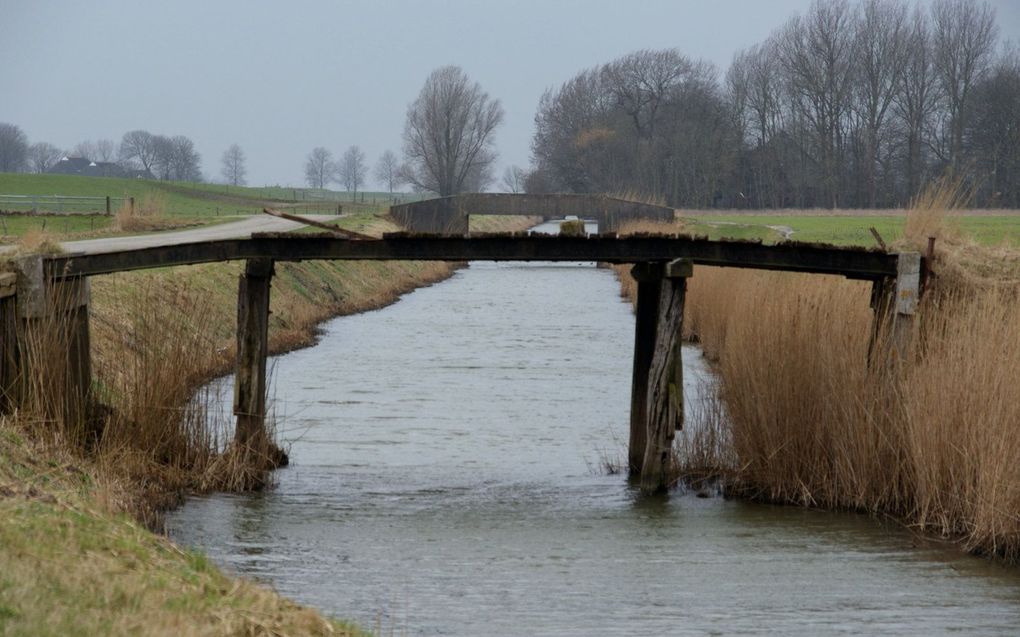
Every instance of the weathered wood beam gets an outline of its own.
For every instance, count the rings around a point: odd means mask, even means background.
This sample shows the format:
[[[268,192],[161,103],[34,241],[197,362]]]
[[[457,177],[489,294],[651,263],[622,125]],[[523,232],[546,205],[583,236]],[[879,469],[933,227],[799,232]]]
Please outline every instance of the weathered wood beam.
[[[654,353],[658,319],[663,268],[662,263],[643,263],[633,266],[631,274],[637,283],[637,298],[635,316],[635,339],[632,374],[630,425],[628,452],[628,472],[633,479],[642,476],[648,440],[648,400],[649,374]]]
[[[265,434],[266,388],[266,374],[268,351],[268,330],[271,281],[274,270],[274,262],[268,259],[249,259],[239,279],[238,299],[237,348],[237,362],[233,410],[236,417],[235,442],[238,447],[247,447]]]
[[[659,283],[661,289],[658,301],[654,350],[650,363],[646,400],[647,427],[646,444],[640,482],[642,492],[648,494],[663,492],[668,488],[672,476],[673,446],[675,431],[682,429],[684,413],[682,345],[682,325],[687,279],[693,274],[693,264],[688,260],[674,260],[664,267],[664,276]]]
[[[16,318],[14,328],[17,335],[13,352],[5,347],[2,356],[5,367],[10,363],[14,369],[5,369],[3,382],[16,381],[6,393],[8,399],[15,402],[25,399],[31,382],[52,387],[58,385],[63,419],[68,423],[83,423],[90,412],[92,378],[91,369],[89,315],[90,287],[87,277],[76,277],[52,281],[45,275],[44,256],[34,255],[14,260],[17,273]],[[58,348],[61,370],[53,367],[51,346]],[[34,378],[33,374],[41,370],[54,377]],[[35,360],[42,355],[47,360]]]
[[[904,360],[910,347],[914,329],[916,312],[920,301],[921,289],[921,277],[923,262],[920,254],[915,252],[897,254],[897,273],[895,277],[886,277],[873,283],[871,304],[873,311],[872,326],[868,350],[869,363],[875,363],[879,348],[884,348],[880,361],[887,363],[895,363]]]
[[[295,261],[319,259],[467,261],[476,260],[516,261],[594,261],[614,263],[667,262],[681,257],[699,265],[765,269],[841,275],[853,279],[873,280],[897,275],[897,256],[876,251],[800,244],[767,245],[741,241],[714,241],[686,237],[640,236],[619,238],[612,236],[574,237],[529,236],[519,237],[435,237],[391,236],[377,240],[353,240],[321,235],[257,235],[250,239],[220,240],[104,253],[47,257],[46,274],[55,278],[102,274],[121,271],[232,260],[264,258],[280,261]]]

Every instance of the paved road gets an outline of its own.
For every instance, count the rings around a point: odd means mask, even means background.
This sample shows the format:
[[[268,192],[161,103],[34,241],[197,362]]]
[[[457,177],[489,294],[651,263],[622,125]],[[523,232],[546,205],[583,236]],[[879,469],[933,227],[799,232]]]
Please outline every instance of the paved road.
[[[60,244],[67,253],[85,253],[92,254],[170,245],[192,243],[214,240],[242,238],[249,238],[252,233],[265,232],[283,232],[304,227],[305,224],[267,215],[251,216],[239,221],[180,231],[166,232],[129,236],[118,236],[106,238],[65,242]],[[323,222],[339,219],[338,216],[306,215],[310,219]]]

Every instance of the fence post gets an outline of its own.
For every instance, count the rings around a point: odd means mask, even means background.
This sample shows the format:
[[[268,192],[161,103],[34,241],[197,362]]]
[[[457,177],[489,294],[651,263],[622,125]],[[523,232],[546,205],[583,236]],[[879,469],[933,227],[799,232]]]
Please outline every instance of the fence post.
[[[111,198],[108,194],[105,199],[105,212],[108,217],[111,213]]]
[[[129,211],[131,216],[134,216],[135,212],[135,199],[133,196],[129,198],[129,206],[130,204]]]

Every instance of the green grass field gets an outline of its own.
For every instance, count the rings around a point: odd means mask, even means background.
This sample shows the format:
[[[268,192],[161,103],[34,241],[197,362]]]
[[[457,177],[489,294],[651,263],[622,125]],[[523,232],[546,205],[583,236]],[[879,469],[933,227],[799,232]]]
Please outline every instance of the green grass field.
[[[125,198],[133,197],[140,203],[145,197],[160,196],[165,204],[166,214],[173,216],[223,216],[257,214],[267,205],[279,205],[300,210],[306,213],[328,213],[336,211],[337,204],[352,206],[351,193],[317,189],[270,187],[238,187],[213,184],[175,183],[144,180],[63,175],[0,173],[0,195],[50,195]],[[389,193],[369,192],[359,194],[356,206],[360,207],[363,194],[366,206],[376,207],[390,205]],[[419,200],[421,195],[401,193],[397,197],[402,201]]]
[[[859,216],[831,215],[803,215],[698,214],[689,218],[693,220],[692,232],[708,235],[712,238],[760,239],[770,241],[781,239],[783,234],[774,228],[784,227],[793,231],[789,238],[797,241],[829,243],[839,245],[875,246],[876,242],[868,229],[873,226],[888,244],[902,236],[905,219],[902,215],[865,215]],[[953,218],[950,222],[957,224],[963,234],[969,235],[979,242],[987,245],[1008,244],[1020,247],[1020,214],[1006,215],[966,215]]]

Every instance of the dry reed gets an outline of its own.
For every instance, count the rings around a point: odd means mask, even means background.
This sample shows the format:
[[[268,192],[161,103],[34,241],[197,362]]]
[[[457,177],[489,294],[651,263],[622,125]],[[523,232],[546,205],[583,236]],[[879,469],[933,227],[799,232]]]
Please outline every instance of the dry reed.
[[[167,202],[167,195],[163,191],[147,191],[136,203],[126,197],[115,214],[114,223],[115,228],[124,232],[141,232],[162,229],[170,223],[166,218]]]
[[[1009,278],[1020,256],[1003,248],[983,251],[946,226],[945,219],[965,200],[953,184],[944,184],[919,198],[904,240],[907,248],[927,244],[927,236],[938,236],[935,266],[938,276],[920,307],[913,349],[899,366],[867,364],[872,317],[868,285],[831,277],[698,268],[690,281],[684,328],[688,339],[700,341],[720,378],[718,400],[707,418],[698,418],[678,440],[678,466],[690,476],[721,475],[729,492],[767,501],[852,510],[892,516],[927,532],[960,540],[966,548],[1016,561],[1020,558],[1020,400],[1014,384],[1020,376],[1020,307],[1015,280]]]

